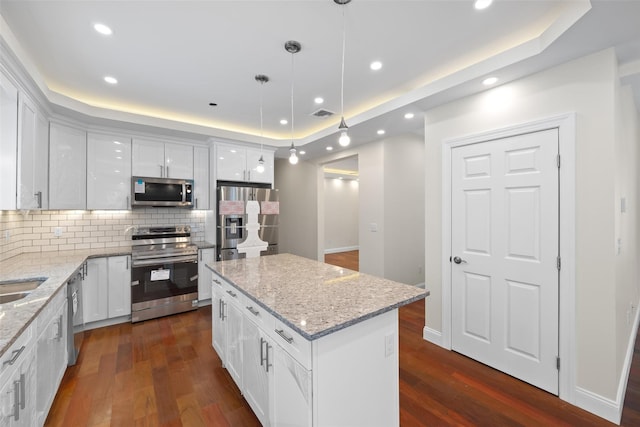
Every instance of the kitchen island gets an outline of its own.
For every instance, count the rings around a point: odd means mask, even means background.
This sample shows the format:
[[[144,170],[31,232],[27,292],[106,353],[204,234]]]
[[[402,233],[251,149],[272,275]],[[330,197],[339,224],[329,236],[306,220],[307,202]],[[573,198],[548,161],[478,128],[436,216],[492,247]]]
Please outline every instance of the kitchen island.
[[[398,307],[426,297],[429,293],[422,289],[288,254],[281,254],[250,259],[232,260],[208,264],[213,271],[212,343],[227,369],[263,425],[354,426],[399,426]]]

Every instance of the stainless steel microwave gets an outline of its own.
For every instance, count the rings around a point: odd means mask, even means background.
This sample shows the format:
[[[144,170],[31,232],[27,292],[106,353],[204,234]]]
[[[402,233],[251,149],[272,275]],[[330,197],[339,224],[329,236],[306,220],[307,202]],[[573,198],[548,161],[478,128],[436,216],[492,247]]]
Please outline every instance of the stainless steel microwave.
[[[132,202],[132,207],[170,207],[193,208],[193,180],[134,176],[132,179],[132,194],[131,198]]]

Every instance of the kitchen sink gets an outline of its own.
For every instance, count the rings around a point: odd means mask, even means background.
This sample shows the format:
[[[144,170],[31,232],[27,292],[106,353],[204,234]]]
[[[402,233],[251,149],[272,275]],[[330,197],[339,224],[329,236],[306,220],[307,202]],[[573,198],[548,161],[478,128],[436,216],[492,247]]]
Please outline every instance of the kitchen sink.
[[[37,279],[28,279],[5,282],[0,282],[0,304],[3,304],[19,300],[29,295],[31,291],[35,289],[47,279],[35,278]]]

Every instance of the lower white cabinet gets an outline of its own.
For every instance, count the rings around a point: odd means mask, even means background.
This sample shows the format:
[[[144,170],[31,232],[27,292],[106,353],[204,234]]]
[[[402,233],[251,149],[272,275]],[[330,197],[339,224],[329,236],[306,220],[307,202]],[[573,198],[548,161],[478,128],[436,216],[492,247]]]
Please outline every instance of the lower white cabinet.
[[[312,379],[311,372],[299,363],[281,347],[276,345],[274,351],[274,371],[278,374],[274,375],[273,393],[274,397],[272,419],[272,426],[312,426]]]
[[[36,349],[37,353],[36,364],[37,379],[36,412],[36,425],[44,425],[48,413],[66,369],[68,360],[67,343],[67,302],[65,289],[57,294],[38,316],[37,321],[37,338]]]
[[[241,301],[242,297],[239,292],[234,290],[225,282],[219,280],[215,274],[212,282],[214,299],[213,303],[214,307],[212,311],[212,323],[215,330],[212,336],[212,343],[223,363],[238,386],[242,391],[242,334],[243,314],[241,310]]]
[[[130,259],[128,255],[100,258],[92,258],[87,260],[87,270],[82,285],[83,319],[85,324],[131,314],[131,299],[130,288],[131,282]]]
[[[243,364],[244,396],[262,425],[266,426],[271,424],[270,419],[273,412],[274,362],[274,346],[270,337],[251,320],[245,319],[243,329]]]
[[[33,343],[33,333],[34,328],[32,323],[21,335],[3,356],[0,362],[2,366],[0,377],[0,426],[32,426],[36,424],[36,392],[37,388],[36,377],[36,354]]]
[[[215,257],[215,248],[199,249],[198,266],[198,298],[201,302],[212,298],[212,290],[211,286],[212,274],[211,270],[206,265],[206,263],[210,263],[214,261]]]

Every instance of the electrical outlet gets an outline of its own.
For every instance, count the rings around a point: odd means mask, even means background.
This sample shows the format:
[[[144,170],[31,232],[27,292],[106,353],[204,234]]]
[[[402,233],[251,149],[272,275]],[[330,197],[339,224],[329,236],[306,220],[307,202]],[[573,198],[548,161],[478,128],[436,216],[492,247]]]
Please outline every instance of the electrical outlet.
[[[394,354],[395,340],[395,334],[393,333],[389,333],[391,334],[385,335],[385,357],[389,357]]]
[[[6,241],[9,241],[11,236],[11,234],[10,230],[5,230],[4,237]]]
[[[54,230],[54,236],[57,237],[61,237],[62,235],[62,228],[60,227],[55,227]]]

